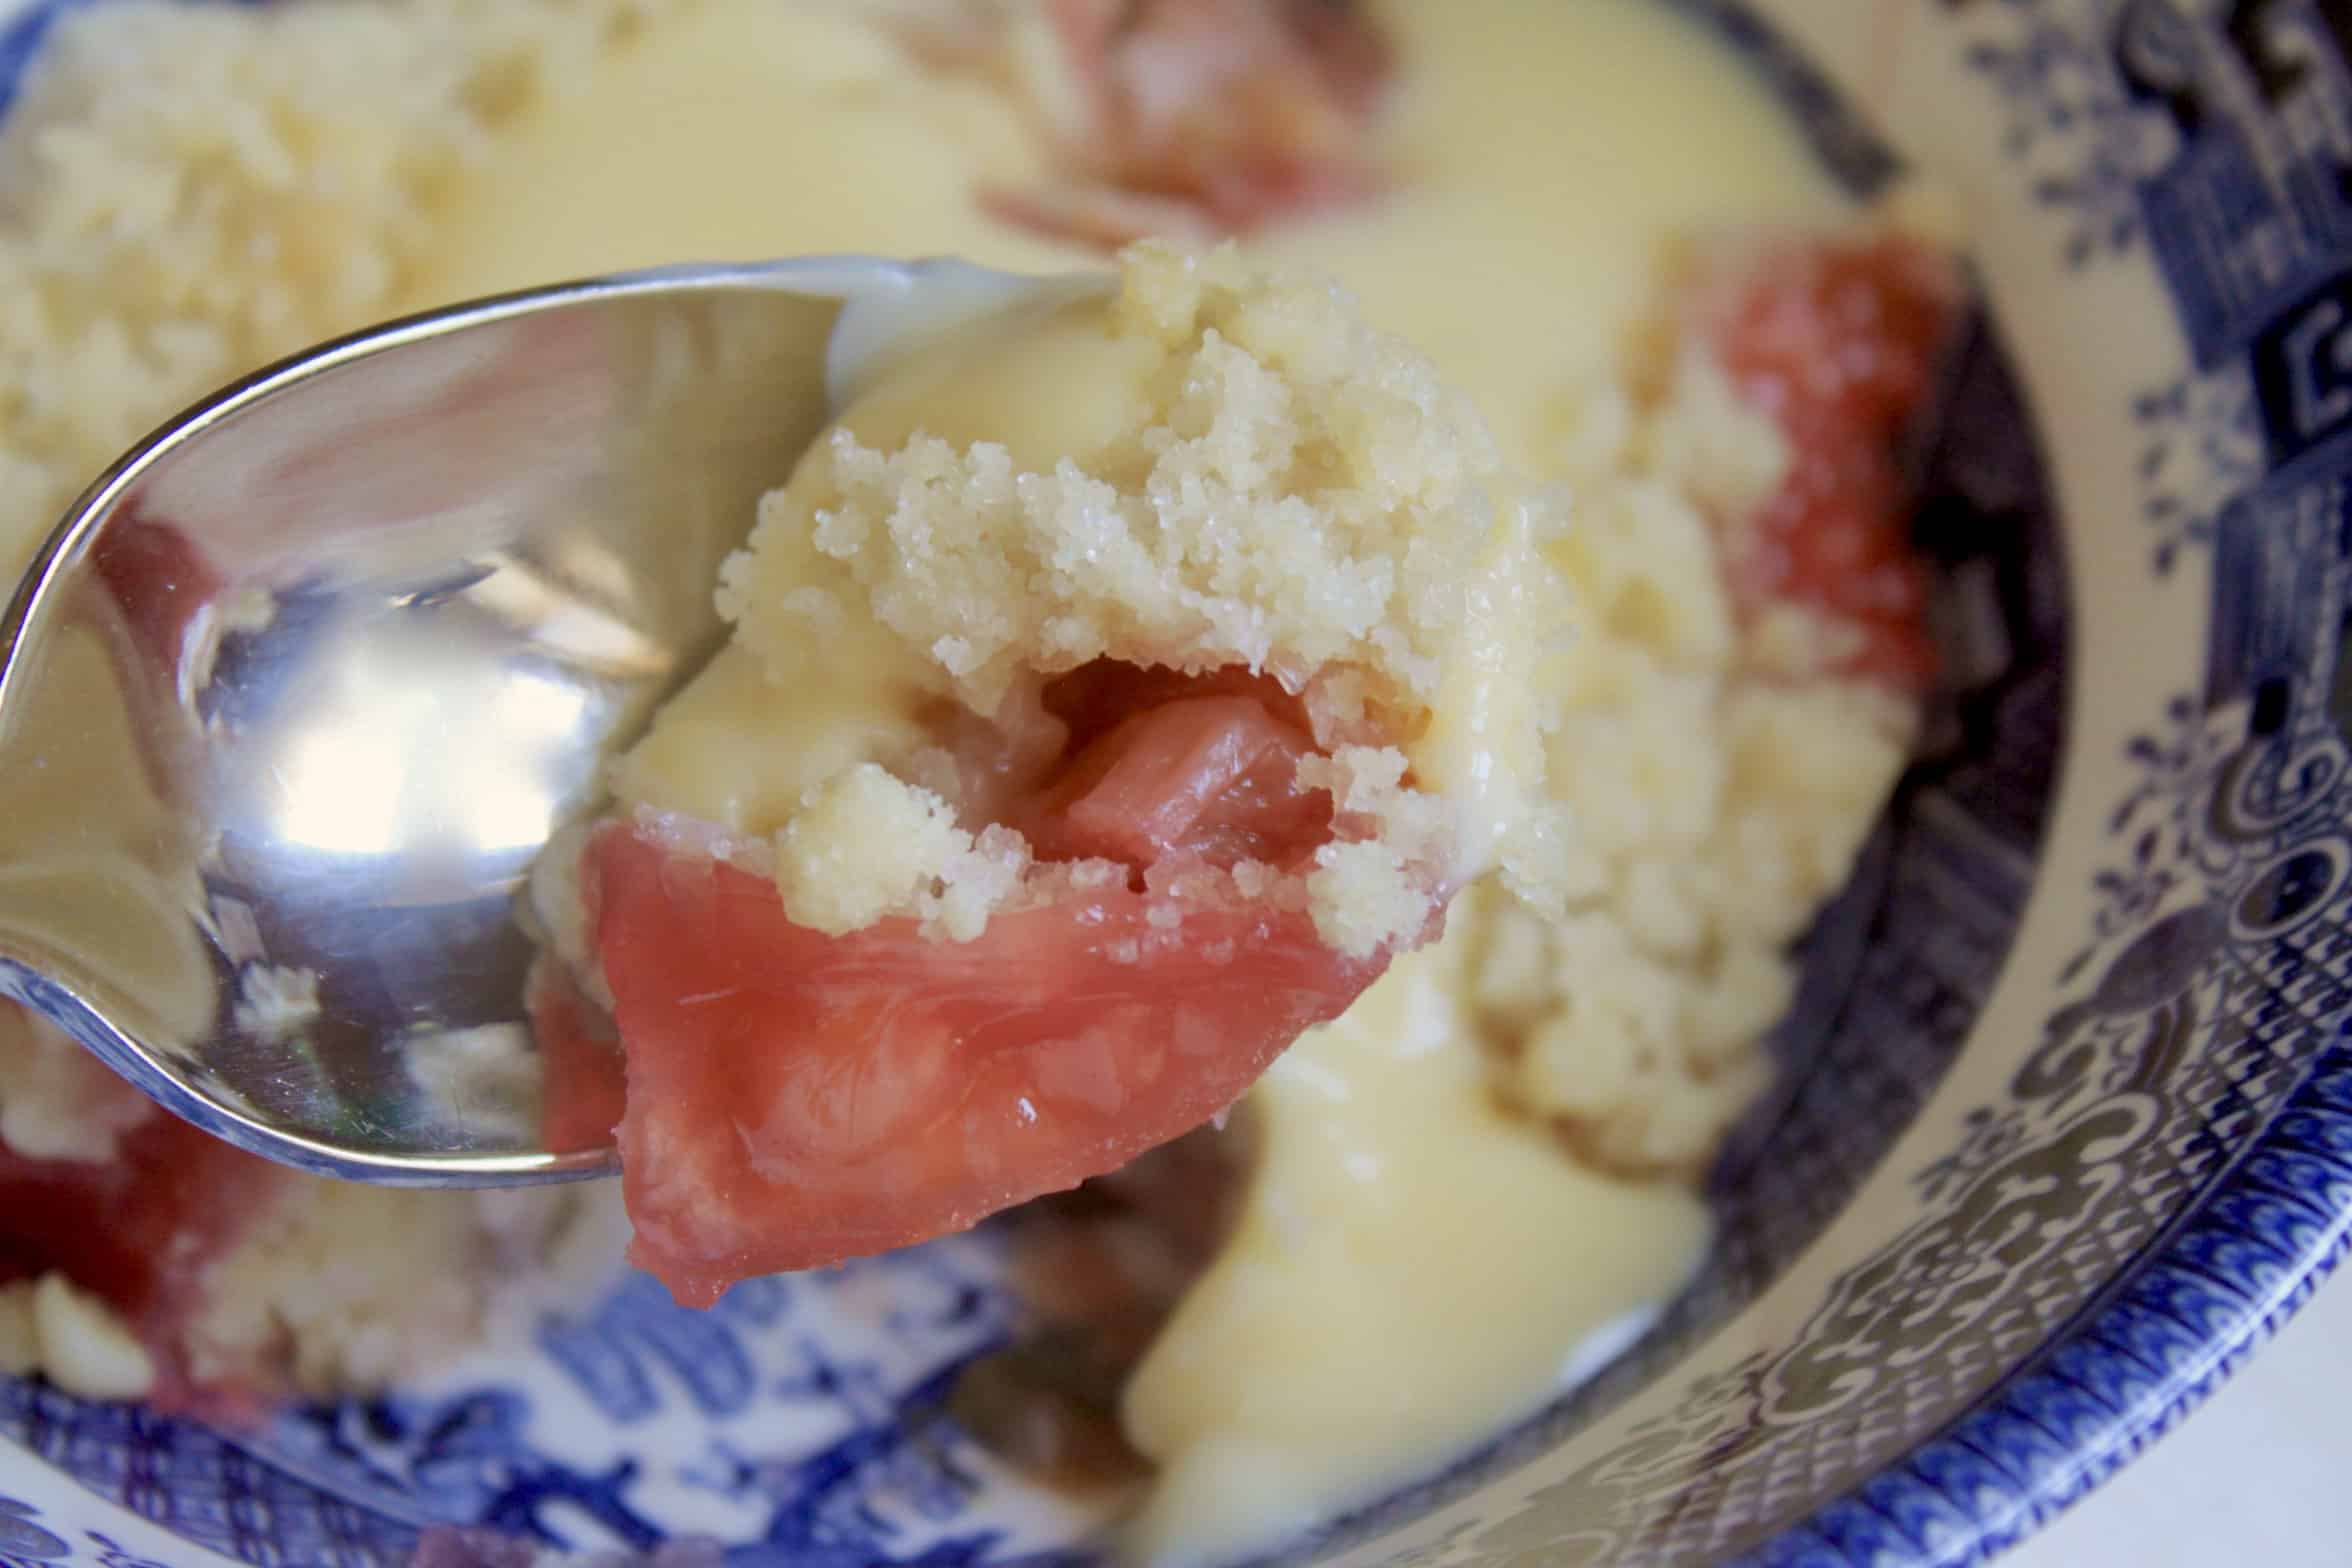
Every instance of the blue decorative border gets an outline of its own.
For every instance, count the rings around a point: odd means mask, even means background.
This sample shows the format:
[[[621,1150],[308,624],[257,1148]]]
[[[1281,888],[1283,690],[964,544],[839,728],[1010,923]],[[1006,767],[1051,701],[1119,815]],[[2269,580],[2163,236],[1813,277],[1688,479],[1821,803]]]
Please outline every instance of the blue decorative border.
[[[2190,1209],[2177,1230],[2023,1371],[1902,1461],[1730,1568],[1823,1568],[1903,1562],[1921,1568],[1974,1568],[2036,1531],[2107,1479],[2197,1407],[2285,1324],[2352,1249],[2352,1030],[2323,1052],[2278,1115]]]
[[[2306,42],[2333,41],[2296,61],[2295,74],[2352,93],[2352,28],[2328,0],[2288,0],[2234,9],[2229,37],[2217,38],[2157,5],[2075,8],[2002,0],[2013,28],[1967,57],[2012,112],[2011,148],[2021,156],[2048,139],[2076,143],[2031,194],[2052,209],[2078,209],[2089,196],[2118,216],[2100,244],[2085,227],[2070,230],[2065,260],[2075,267],[2144,243],[2186,315],[2199,365],[2189,378],[2134,410],[2150,438],[2140,473],[2152,496],[2146,515],[2164,535],[2152,564],[2167,574],[2184,547],[2217,544],[2213,668],[2203,702],[2177,704],[2188,743],[2210,709],[2248,697],[2255,736],[2267,733],[2261,684],[2285,693],[2352,655],[2352,649],[2262,648],[2259,633],[2340,615],[2305,512],[2332,513],[2339,557],[2352,550],[2352,492],[2325,488],[2331,464],[2314,456],[2352,433],[2340,416],[2292,421],[2277,409],[2283,330],[2352,295],[2352,179],[2326,200],[2314,150],[2286,130],[2262,23],[2301,22]],[[2179,1215],[2025,1364],[1900,1460],[1738,1561],[1750,1568],[1900,1563],[1955,1568],[1986,1562],[2070,1507],[2191,1412],[2294,1314],[2352,1248],[2352,1029],[2319,1046],[2278,1110],[2179,1209]],[[2231,237],[2207,231],[2183,196],[2228,188],[2287,223],[2293,263],[2261,298],[2227,290],[2215,254]],[[2262,102],[2255,108],[2194,100],[2208,88],[2191,72],[2176,100],[2119,68],[2107,53],[2164,43],[2168,59],[2247,75]],[[2166,490],[2162,471],[2175,441],[2196,445],[2224,493],[2185,498]],[[2301,174],[2265,182],[2247,172],[2248,146],[2260,139]],[[2153,158],[2128,134],[2132,120],[2153,115],[2171,125],[2173,144]],[[2269,488],[2308,483],[2307,508],[2254,515]],[[2275,583],[2291,579],[2308,592],[2289,604]],[[2214,797],[2203,787],[2176,792],[2205,808]],[[2113,23],[2107,34],[2083,19],[2095,13]],[[2175,760],[2193,773],[2192,744]]]

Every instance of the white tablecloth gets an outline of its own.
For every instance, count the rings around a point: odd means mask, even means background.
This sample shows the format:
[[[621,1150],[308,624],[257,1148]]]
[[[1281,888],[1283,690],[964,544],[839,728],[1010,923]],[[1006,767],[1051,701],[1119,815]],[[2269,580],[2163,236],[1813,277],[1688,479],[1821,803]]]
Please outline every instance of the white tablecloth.
[[[2201,1408],[2100,1488],[2001,1561],[2000,1568],[2318,1568],[2352,1563],[2352,1276],[2331,1279],[2288,1325]]]

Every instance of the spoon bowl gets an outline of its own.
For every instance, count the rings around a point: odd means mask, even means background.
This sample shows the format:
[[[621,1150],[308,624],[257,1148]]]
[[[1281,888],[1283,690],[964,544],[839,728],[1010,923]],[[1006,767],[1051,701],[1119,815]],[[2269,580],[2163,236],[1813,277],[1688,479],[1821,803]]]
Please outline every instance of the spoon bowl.
[[[0,992],[42,1012],[166,1107],[244,1148],[321,1174],[402,1185],[485,1185],[614,1174],[612,1146],[548,1148],[540,1131],[549,1078],[523,1003],[535,947],[518,896],[549,837],[599,801],[602,764],[719,642],[712,592],[719,563],[858,377],[921,334],[1042,286],[958,262],[817,258],[752,265],[669,268],[541,289],[410,318],[323,346],[258,374],[184,413],[116,464],[68,511],[0,618],[0,767],[11,781],[11,811],[0,823]]]

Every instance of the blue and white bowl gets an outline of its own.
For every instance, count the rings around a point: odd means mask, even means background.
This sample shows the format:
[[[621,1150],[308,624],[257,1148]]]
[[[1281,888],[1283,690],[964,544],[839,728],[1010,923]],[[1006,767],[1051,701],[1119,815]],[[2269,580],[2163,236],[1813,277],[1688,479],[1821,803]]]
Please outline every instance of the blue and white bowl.
[[[2052,1515],[2188,1411],[2314,1287],[2352,1223],[2352,354],[2352,14],[2335,0],[1775,0],[1681,0],[1736,40],[1814,127],[1822,157],[1865,187],[1912,159],[1964,196],[1997,331],[1980,338],[1923,526],[1946,580],[1968,692],[1945,718],[1852,890],[1815,933],[1804,998],[1781,1035],[1788,1090],[1737,1137],[1717,1181],[1726,1239],[1701,1281],[1618,1364],[1485,1452],[1292,1554],[1403,1568],[1695,1563],[1954,1565],[1982,1560]],[[290,1414],[260,1435],[229,1435],[0,1378],[0,1565],[182,1568],[233,1563],[352,1568],[399,1564],[427,1523],[471,1521],[588,1550],[715,1534],[734,1565],[1075,1565],[1072,1520],[1007,1478],[957,1434],[940,1408],[952,1372],[1005,1328],[986,1244],[960,1239],[827,1275],[744,1286],[711,1315],[682,1312],[646,1280],[541,1329],[531,1358],[479,1362],[381,1400]],[[0,93],[21,69],[59,0],[33,0],[0,43]]]

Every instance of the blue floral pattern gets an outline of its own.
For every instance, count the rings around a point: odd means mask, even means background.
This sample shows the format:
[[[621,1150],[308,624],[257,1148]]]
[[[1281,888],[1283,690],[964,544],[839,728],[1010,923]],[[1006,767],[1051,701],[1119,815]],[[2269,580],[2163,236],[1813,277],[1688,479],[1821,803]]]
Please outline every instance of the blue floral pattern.
[[[2096,33],[2060,7],[2006,2],[2005,26],[1966,47],[1966,63],[1985,77],[2006,111],[2005,149],[2027,179],[2030,198],[2057,216],[2066,261],[2077,269],[2123,253],[2142,238],[2145,221],[2138,190],[2163,164],[2175,141],[2173,128],[2127,93]]]
[[[0,1568],[34,1568],[38,1565],[88,1564],[88,1568],[172,1568],[168,1565],[130,1551],[103,1531],[88,1530],[81,1532],[89,1550],[77,1558],[75,1545],[41,1523],[42,1511],[31,1504],[0,1495]]]
[[[0,1497],[0,1561],[12,1564],[19,1562],[58,1562],[68,1557],[72,1550],[70,1544],[36,1523],[39,1511],[29,1504],[8,1497]]]
[[[2158,575],[2168,576],[2185,553],[2211,546],[2217,534],[2222,511],[2233,497],[2257,480],[2263,471],[2262,439],[2252,379],[2243,367],[2226,367],[2209,374],[2190,374],[2135,398],[2131,412],[2143,439],[2135,477],[2141,489],[2141,515],[2155,537],[2151,559]]]

